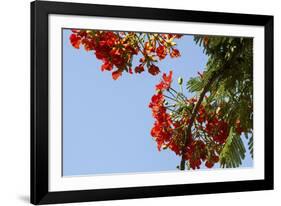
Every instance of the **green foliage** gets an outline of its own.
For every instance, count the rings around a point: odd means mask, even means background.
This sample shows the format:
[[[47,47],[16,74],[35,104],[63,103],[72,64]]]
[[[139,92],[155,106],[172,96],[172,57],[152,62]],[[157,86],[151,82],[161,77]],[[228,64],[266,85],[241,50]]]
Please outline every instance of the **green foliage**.
[[[253,157],[253,136],[252,134],[248,142],[248,148],[250,152],[252,159]]]
[[[242,164],[242,160],[246,157],[245,156],[246,151],[243,143],[242,140],[238,134],[233,131],[233,127],[231,127],[227,140],[220,155],[220,161],[221,167],[225,168],[233,168],[238,167]]]
[[[204,86],[204,82],[201,81],[199,77],[191,77],[189,81],[188,80],[187,89],[191,92],[201,91],[202,90]]]
[[[211,85],[208,89],[208,102],[212,104],[214,109],[220,107],[220,111],[222,116],[228,123],[231,127],[228,139],[224,146],[221,154],[220,161],[222,167],[238,167],[245,155],[245,148],[241,139],[241,135],[237,134],[235,130],[235,125],[238,119],[245,136],[252,135],[248,140],[248,146],[253,158],[253,136],[252,132],[253,126],[253,38],[235,37],[205,36],[198,35],[194,37],[196,43],[204,46],[204,52],[209,56],[206,68],[202,76],[195,77],[190,79],[187,84],[187,89],[191,92],[200,93],[208,83],[209,81],[213,81]]]

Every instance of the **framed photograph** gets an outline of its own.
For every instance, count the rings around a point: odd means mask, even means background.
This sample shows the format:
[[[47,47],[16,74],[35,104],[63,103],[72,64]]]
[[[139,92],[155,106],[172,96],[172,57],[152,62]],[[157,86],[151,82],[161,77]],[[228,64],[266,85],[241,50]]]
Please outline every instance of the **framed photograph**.
[[[44,204],[123,199],[263,190],[273,189],[273,16],[162,9],[55,2],[36,1],[31,3],[31,204]]]

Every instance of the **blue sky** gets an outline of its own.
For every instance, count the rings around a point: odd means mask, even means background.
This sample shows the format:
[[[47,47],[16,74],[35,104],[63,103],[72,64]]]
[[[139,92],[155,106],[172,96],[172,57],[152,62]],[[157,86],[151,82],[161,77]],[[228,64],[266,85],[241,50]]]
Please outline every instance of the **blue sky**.
[[[153,76],[145,72],[139,75],[131,75],[124,73],[116,82],[112,79],[111,72],[101,72],[100,67],[102,62],[96,59],[93,52],[87,52],[83,49],[78,50],[72,47],[69,41],[71,30],[63,29],[63,175],[85,175],[111,173],[147,172],[177,170],[176,167],[180,161],[180,157],[168,150],[159,152],[155,142],[150,135],[150,131],[154,121],[148,106],[151,97],[154,93],[155,84],[159,82],[161,76]],[[157,64],[162,72],[167,72],[173,68],[174,77],[175,81],[179,76],[182,76],[185,82],[192,76],[196,76],[198,71],[203,71],[207,60],[207,56],[203,54],[203,49],[194,43],[192,35],[184,35],[178,42],[178,48],[182,54],[181,58],[171,59],[169,57]],[[252,161],[247,149],[247,154],[242,166],[252,166]],[[173,87],[177,89],[176,80]],[[187,97],[191,95],[186,93]]]

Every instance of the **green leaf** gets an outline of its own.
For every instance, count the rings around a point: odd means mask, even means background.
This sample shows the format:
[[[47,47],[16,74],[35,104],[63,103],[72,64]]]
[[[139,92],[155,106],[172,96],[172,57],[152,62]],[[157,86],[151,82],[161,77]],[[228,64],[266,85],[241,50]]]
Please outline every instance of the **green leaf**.
[[[195,92],[200,91],[202,90],[204,86],[204,82],[199,79],[201,78],[197,77],[192,77],[187,83],[187,89],[191,92]]]
[[[223,149],[220,155],[220,166],[223,168],[233,168],[238,167],[242,164],[242,160],[246,157],[245,156],[246,151],[240,135],[236,134],[233,130],[234,130],[233,127],[231,127],[228,138],[227,139]]]
[[[248,148],[250,152],[252,158],[253,160],[253,136],[252,134],[248,142]]]

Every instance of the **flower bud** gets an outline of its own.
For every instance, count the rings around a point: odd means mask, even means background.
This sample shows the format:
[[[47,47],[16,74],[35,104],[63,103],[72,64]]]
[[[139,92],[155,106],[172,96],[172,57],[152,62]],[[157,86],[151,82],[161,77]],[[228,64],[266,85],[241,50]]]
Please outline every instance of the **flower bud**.
[[[180,77],[178,79],[178,84],[181,85],[182,85],[183,81],[183,79],[184,78]]]

